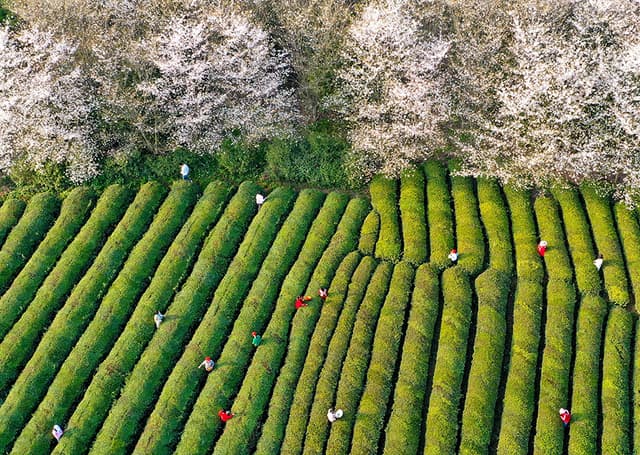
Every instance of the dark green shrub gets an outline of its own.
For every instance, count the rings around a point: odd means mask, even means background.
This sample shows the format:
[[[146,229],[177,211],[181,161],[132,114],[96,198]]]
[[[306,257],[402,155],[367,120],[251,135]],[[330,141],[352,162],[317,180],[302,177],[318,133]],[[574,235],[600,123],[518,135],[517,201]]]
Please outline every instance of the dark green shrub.
[[[402,241],[400,231],[400,223],[398,206],[397,201],[397,181],[381,176],[377,176],[370,182],[370,188],[371,202],[374,209],[379,214],[380,220],[380,224],[379,235],[375,250],[375,254],[377,258],[395,262],[400,259],[402,251]]]
[[[453,176],[451,179],[451,191],[455,210],[456,242],[456,246],[459,256],[457,265],[471,275],[476,275],[480,273],[484,265],[485,251],[485,245],[484,236],[478,210],[478,202],[474,190],[474,184],[471,178],[465,177]]]
[[[234,139],[227,138],[222,143],[219,151],[216,152],[215,156],[218,167],[218,173],[228,179],[238,182],[248,179],[258,177],[262,171],[266,162],[265,157],[265,147],[261,145],[248,144],[238,138]]]
[[[562,221],[559,212],[557,202],[550,198],[540,197],[535,200],[534,208],[539,229],[540,239],[548,242],[548,246],[544,257],[544,261],[549,279],[573,282],[573,271],[566,245]],[[531,248],[536,250],[536,244],[532,244]]]
[[[618,203],[614,205],[614,214],[624,253],[624,257],[632,287],[634,296],[640,296],[640,227],[634,211],[629,210],[623,203]]]
[[[427,261],[427,238],[425,204],[425,184],[423,170],[419,168],[407,171],[402,174],[400,185],[400,196],[399,203],[401,218],[404,248],[403,259],[417,266]]]
[[[380,217],[376,211],[372,210],[365,219],[362,226],[358,248],[363,255],[373,255],[375,250],[375,246],[378,240],[378,236],[380,224]]]
[[[489,261],[490,267],[507,274],[513,274],[513,253],[510,224],[506,207],[501,192],[500,188],[497,182],[484,179],[478,179],[477,184],[479,208],[481,218],[483,222],[488,244]]]
[[[54,450],[56,454],[81,453],[87,450],[105,418],[112,404],[123,387],[127,378],[145,349],[151,351],[158,349],[157,344],[166,339],[176,339],[170,348],[178,349],[183,346],[194,325],[205,311],[211,294],[224,275],[243,238],[256,210],[254,198],[259,188],[251,182],[244,182],[227,206],[220,220],[209,233],[191,273],[167,310],[167,319],[161,326],[160,339],[151,337],[156,333],[148,314],[157,309],[155,297],[163,296],[165,307],[171,299],[162,286],[145,299],[144,312],[135,311],[132,323],[127,326],[107,357],[101,364],[67,425],[68,432]],[[181,315],[172,320],[171,315]],[[155,348],[152,340],[157,340]]]
[[[430,263],[441,270],[452,263],[448,258],[450,250],[455,247],[453,227],[453,218],[451,206],[451,198],[449,192],[447,181],[447,171],[439,162],[431,161],[424,164],[424,169],[426,177],[427,193],[427,220],[429,228],[430,258]]]
[[[5,201],[0,208],[0,246],[2,245],[12,229],[18,222],[25,208],[25,203],[21,200],[12,198]]]

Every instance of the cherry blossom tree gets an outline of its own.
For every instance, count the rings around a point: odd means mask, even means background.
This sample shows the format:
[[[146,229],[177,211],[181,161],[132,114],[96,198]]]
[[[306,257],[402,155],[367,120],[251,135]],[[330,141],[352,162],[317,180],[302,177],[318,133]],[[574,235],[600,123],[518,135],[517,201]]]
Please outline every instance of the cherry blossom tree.
[[[366,6],[348,30],[343,52],[344,65],[337,75],[339,92],[332,101],[342,110],[349,125],[355,165],[360,175],[366,179],[379,172],[394,176],[411,164],[425,159],[435,148],[443,143],[442,125],[448,119],[449,95],[446,90],[444,63],[450,48],[450,42],[439,34],[437,28],[427,28],[424,14],[432,2],[411,2],[407,0],[383,0]]]

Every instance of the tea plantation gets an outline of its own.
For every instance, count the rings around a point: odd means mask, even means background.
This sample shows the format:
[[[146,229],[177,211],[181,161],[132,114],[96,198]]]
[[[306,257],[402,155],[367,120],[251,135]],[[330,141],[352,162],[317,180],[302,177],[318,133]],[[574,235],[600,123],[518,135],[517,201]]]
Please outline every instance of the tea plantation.
[[[81,186],[61,198],[44,192],[26,202],[7,200],[0,208],[0,453],[24,454],[325,454],[623,454],[640,453],[640,337],[636,337],[635,295],[640,292],[640,225],[637,213],[599,197],[593,189],[559,189],[537,196],[481,179],[453,176],[439,163],[430,162],[396,181],[378,177],[370,185],[371,200],[309,189],[275,188],[259,210],[254,201],[259,186],[248,181],[235,188],[216,181],[203,189],[188,181],[176,181],[170,189],[148,182],[136,191],[115,184],[99,195]],[[574,418],[565,430],[559,417],[559,408],[569,408]],[[329,408],[343,409],[344,416],[331,424],[326,417]],[[207,355],[217,363],[211,373],[197,367]],[[57,444],[50,432],[55,423],[66,431]],[[311,295],[308,305],[295,309],[296,296]],[[217,411],[230,409],[235,416],[223,424]],[[539,256],[536,247],[541,238],[549,243],[545,256]],[[325,303],[317,297],[320,286],[330,289]],[[166,317],[156,329],[153,315],[160,310]],[[605,257],[600,271],[592,262],[599,252]],[[262,334],[262,342],[254,348],[251,332]],[[447,257],[453,247],[460,254],[456,263]]]

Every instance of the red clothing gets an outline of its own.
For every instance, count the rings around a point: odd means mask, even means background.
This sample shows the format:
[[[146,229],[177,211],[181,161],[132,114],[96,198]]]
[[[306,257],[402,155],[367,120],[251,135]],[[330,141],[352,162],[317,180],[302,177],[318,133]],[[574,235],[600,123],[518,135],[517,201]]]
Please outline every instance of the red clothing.
[[[233,416],[233,414],[232,413],[228,413],[223,410],[218,411],[218,415],[220,418],[222,422],[226,422],[232,418]]]
[[[542,245],[539,245],[538,248],[538,252],[541,257],[544,257],[546,250],[547,247]]]
[[[571,415],[569,411],[567,411],[559,415],[562,421],[565,425],[569,424],[569,423],[571,419]]]
[[[298,309],[304,306],[307,306],[307,304],[305,304],[302,297],[298,297],[296,300],[295,305],[296,309]]]

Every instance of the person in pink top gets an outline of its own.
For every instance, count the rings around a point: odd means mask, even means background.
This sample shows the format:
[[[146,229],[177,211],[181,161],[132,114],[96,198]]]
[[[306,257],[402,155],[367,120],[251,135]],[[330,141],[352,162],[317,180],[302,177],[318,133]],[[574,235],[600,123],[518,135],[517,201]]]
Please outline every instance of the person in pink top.
[[[537,250],[540,256],[543,257],[545,255],[547,247],[547,242],[543,240],[541,240],[538,245],[537,248]]]
[[[562,423],[563,421],[563,426],[566,428],[569,424],[571,419],[571,415],[569,411],[567,409],[561,408],[560,408],[559,412]]]

